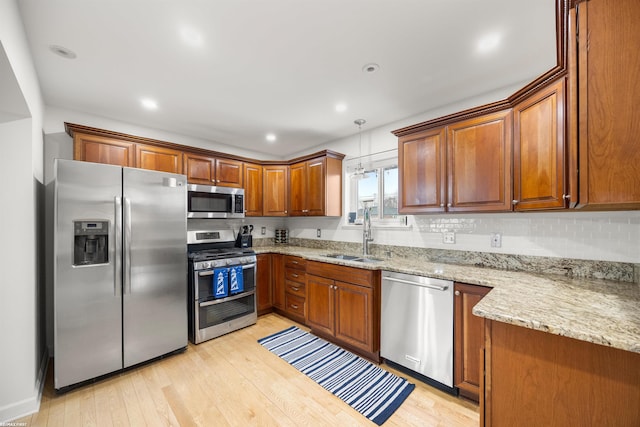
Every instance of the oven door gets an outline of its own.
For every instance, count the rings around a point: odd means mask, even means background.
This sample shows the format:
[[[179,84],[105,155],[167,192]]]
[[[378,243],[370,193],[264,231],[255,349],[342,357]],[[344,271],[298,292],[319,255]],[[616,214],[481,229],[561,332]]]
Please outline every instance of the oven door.
[[[215,299],[213,293],[213,270],[194,271],[195,288],[194,299],[191,303],[193,308],[190,328],[190,339],[196,344],[256,323],[257,317],[255,290],[256,279],[255,275],[256,263],[242,265],[244,288],[242,292],[222,298]]]

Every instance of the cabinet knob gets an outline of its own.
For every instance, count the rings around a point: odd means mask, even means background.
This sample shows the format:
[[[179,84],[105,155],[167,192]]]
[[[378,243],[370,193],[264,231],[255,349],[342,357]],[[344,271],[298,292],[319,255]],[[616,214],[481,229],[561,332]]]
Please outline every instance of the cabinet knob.
[[[441,206],[439,207],[445,207],[445,204],[443,203],[439,205]]]
[[[516,199],[512,200],[512,204],[515,205],[517,205],[519,202],[519,200],[514,200]]]
[[[448,202],[447,207],[452,207],[452,205],[453,204],[449,203]]]
[[[460,291],[456,290],[454,293],[455,296],[459,296],[460,295]]]

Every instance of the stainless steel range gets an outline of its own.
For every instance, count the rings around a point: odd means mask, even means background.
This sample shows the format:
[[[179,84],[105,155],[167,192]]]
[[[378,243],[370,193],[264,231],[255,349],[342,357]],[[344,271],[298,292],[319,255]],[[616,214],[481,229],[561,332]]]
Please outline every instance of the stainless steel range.
[[[189,339],[195,344],[208,340],[256,323],[257,319],[256,300],[256,254],[251,248],[235,248],[235,238],[233,230],[200,230],[187,232],[189,267]]]

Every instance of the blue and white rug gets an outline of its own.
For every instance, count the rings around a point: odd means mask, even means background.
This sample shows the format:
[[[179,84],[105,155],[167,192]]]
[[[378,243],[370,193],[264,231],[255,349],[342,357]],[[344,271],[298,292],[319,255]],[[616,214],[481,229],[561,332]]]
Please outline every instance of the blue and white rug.
[[[280,332],[258,340],[260,344],[289,363],[378,425],[382,425],[402,403],[416,386],[346,350],[293,326]]]

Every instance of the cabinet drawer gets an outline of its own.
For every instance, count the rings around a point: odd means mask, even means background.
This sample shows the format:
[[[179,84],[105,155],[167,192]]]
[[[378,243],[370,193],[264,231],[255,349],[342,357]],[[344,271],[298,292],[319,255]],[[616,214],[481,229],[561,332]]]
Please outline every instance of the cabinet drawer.
[[[305,298],[287,293],[285,295],[286,307],[286,311],[304,318],[304,310]]]
[[[306,297],[306,285],[302,284],[296,282],[286,281],[285,290],[285,292],[304,298]]]
[[[375,271],[364,269],[344,266],[321,262],[309,261],[307,264],[307,273],[340,281],[368,287],[373,287],[377,277],[379,277],[379,271]]]
[[[303,271],[290,268],[285,269],[285,278],[289,281],[296,282],[302,284],[306,283],[306,273]]]
[[[288,268],[299,269],[304,270],[306,267],[306,260],[303,258],[294,256],[286,255],[285,258],[285,267]]]

